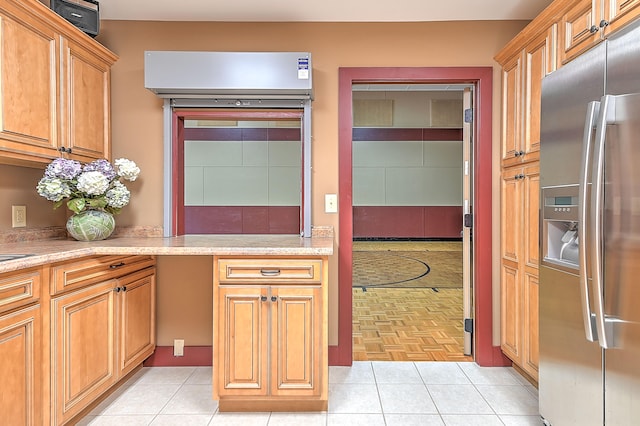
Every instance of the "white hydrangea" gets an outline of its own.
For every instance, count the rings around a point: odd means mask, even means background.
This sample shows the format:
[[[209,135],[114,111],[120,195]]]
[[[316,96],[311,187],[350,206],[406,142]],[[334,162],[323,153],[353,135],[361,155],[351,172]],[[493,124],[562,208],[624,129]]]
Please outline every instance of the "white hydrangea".
[[[140,173],[140,170],[136,163],[130,160],[123,158],[114,160],[116,161],[114,162],[117,174],[124,179],[130,181],[135,181]]]
[[[107,177],[102,173],[98,171],[87,171],[89,172],[84,172],[79,175],[77,181],[77,189],[82,192],[88,195],[100,195],[105,193],[109,186],[109,181]]]
[[[112,188],[107,191],[106,195],[107,205],[115,209],[119,209],[125,206],[129,203],[130,199],[130,192],[122,182],[114,181]]]

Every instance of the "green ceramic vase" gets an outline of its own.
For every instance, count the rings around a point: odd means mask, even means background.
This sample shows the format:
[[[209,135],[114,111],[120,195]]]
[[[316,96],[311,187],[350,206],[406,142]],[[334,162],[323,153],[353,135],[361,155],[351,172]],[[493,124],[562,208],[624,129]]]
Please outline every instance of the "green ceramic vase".
[[[115,221],[113,215],[107,212],[100,210],[86,210],[71,216],[68,220],[66,226],[67,230],[72,237],[80,241],[90,241],[103,240],[109,237],[112,233],[115,227]]]

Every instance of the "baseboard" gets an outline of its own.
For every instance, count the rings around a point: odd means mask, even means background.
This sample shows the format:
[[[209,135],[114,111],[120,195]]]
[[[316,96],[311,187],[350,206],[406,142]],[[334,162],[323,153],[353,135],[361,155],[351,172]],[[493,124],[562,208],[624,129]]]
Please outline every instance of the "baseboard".
[[[179,357],[173,356],[173,346],[158,346],[153,354],[143,362],[144,367],[173,366],[212,366],[212,346],[184,346],[184,356]]]

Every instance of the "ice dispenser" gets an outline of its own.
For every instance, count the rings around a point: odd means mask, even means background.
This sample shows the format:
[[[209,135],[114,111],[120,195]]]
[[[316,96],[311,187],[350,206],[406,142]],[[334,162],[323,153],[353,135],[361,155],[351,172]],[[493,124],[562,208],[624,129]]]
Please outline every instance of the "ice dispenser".
[[[557,266],[573,269],[578,269],[579,258],[578,243],[578,220],[579,216],[578,205],[578,193],[579,187],[575,185],[542,188],[542,261]]]

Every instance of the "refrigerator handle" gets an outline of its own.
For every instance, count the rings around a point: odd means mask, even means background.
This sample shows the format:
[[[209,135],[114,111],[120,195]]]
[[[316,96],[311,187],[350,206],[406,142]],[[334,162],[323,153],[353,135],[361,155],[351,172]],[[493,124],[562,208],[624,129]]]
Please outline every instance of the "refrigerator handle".
[[[598,117],[600,109],[600,102],[594,101],[588,104],[583,137],[583,143],[579,185],[579,219],[578,226],[580,295],[581,299],[583,322],[586,339],[594,343],[598,338],[595,313],[592,311],[589,293],[589,276],[587,268],[587,248],[590,244],[587,221],[588,217],[587,213],[590,192],[589,177],[590,171],[588,165],[592,163],[593,153],[593,136],[596,125],[596,117]]]
[[[592,290],[595,301],[595,311],[598,340],[601,347],[606,349],[613,348],[613,317],[608,321],[605,317],[604,301],[603,248],[604,182],[605,145],[607,129],[607,124],[614,122],[615,104],[615,96],[605,95],[601,100],[600,110],[596,126],[596,132],[591,176],[592,184],[590,207],[589,228],[588,233],[592,282]]]

